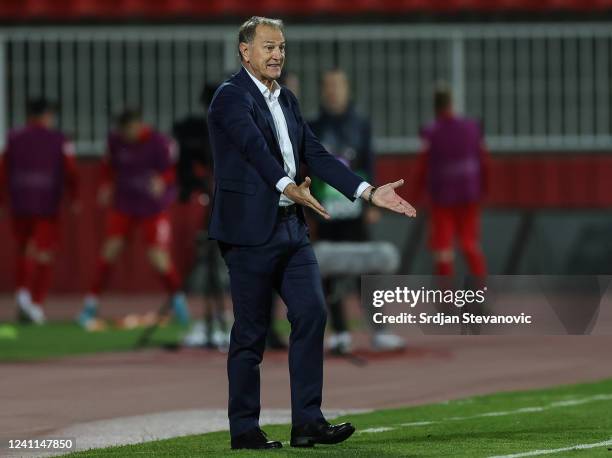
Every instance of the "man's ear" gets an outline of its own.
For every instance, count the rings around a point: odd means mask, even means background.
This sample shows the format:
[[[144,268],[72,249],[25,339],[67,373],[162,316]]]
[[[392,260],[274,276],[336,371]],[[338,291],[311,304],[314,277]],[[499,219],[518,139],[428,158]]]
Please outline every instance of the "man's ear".
[[[240,43],[239,47],[242,58],[245,62],[249,62],[248,54],[249,54],[248,44],[246,43]]]

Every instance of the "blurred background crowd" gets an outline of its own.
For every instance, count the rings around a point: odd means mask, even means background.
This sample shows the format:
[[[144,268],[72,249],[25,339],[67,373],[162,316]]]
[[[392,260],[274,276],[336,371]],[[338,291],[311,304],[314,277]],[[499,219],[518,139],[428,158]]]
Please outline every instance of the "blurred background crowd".
[[[403,1],[308,2],[263,0],[256,2],[168,0],[154,3],[130,0],[107,1],[2,1],[0,44],[0,136],[4,151],[1,168],[0,291],[13,295],[21,314],[30,321],[44,321],[46,292],[79,295],[83,310],[76,318],[81,325],[94,330],[103,290],[126,295],[167,291],[169,307],[182,324],[190,323],[186,296],[204,294],[206,322],[218,321],[216,343],[223,346],[227,329],[224,266],[205,231],[214,181],[205,112],[218,84],[239,68],[236,49],[238,24],[252,14],[283,18],[286,26],[287,55],[282,84],[296,94],[312,128],[331,153],[374,184],[406,179],[399,193],[419,210],[416,222],[338,198],[336,191],[315,180],[312,191],[334,217],[329,223],[310,217],[313,240],[352,244],[357,260],[360,246],[377,241],[391,242],[398,257],[397,274],[610,274],[612,218],[612,51],[611,2],[566,0],[485,2],[480,0],[435,2]],[[342,353],[352,343],[342,302],[359,288],[355,271],[323,278],[330,310],[330,346]],[[404,341],[382,329],[373,329],[372,346],[381,349],[402,348]],[[271,335],[269,346],[283,347],[283,338]]]

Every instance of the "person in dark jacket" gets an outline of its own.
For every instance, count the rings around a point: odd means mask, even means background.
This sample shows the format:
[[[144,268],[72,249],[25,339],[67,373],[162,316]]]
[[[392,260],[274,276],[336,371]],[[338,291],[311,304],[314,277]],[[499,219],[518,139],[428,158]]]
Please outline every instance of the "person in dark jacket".
[[[375,181],[373,152],[370,121],[356,111],[350,100],[350,89],[347,75],[340,69],[333,69],[324,73],[321,80],[321,111],[319,117],[310,123],[311,128],[328,151],[355,173],[371,183]],[[330,214],[331,219],[317,218],[317,235],[319,240],[335,242],[366,242],[370,240],[369,225],[378,221],[380,217],[380,210],[360,200],[353,202],[348,200],[331,186],[319,179],[313,179],[313,193]],[[333,333],[326,342],[330,351],[341,354],[348,353],[351,348],[352,340],[347,323],[343,300],[345,288],[343,278],[331,277],[325,279],[324,286],[331,318],[330,322]],[[372,345],[376,350],[396,350],[404,347],[404,340],[398,336],[385,331],[383,327],[373,328]],[[350,278],[352,287],[358,279]]]

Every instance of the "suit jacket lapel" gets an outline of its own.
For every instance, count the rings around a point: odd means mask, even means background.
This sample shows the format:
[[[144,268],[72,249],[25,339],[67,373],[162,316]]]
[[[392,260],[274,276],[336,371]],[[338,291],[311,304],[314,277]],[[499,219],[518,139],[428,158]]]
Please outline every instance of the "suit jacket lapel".
[[[269,128],[272,134],[273,144],[276,151],[278,153],[282,156],[278,140],[278,133],[277,133],[272,115],[262,93],[252,80],[243,66],[238,75],[241,79],[243,86],[247,88],[264,114]]]

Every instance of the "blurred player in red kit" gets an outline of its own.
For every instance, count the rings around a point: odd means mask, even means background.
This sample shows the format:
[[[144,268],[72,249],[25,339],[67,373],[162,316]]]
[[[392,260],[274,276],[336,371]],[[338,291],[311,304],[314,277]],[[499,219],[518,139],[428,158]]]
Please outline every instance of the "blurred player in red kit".
[[[56,109],[52,103],[42,98],[29,101],[27,105],[27,125],[10,132],[4,153],[0,158],[0,208],[5,198],[3,191],[8,190],[13,232],[17,242],[16,297],[20,318],[40,324],[45,321],[43,306],[48,290],[51,277],[51,269],[58,239],[58,225],[60,205],[64,190],[68,191],[76,210],[77,186],[76,164],[73,145],[62,132],[54,129]]]
[[[431,202],[430,229],[429,246],[433,253],[436,275],[453,275],[454,243],[456,237],[471,274],[483,278],[486,274],[486,262],[480,246],[480,225],[481,203],[486,191],[488,171],[488,152],[484,143],[479,123],[473,120],[456,115],[453,111],[451,90],[443,84],[435,90],[434,103],[436,119],[424,128],[421,133],[424,145],[418,161],[416,187],[418,192],[426,188]]]
[[[181,324],[188,324],[189,314],[185,296],[181,289],[181,283],[170,254],[170,247],[172,238],[170,221],[167,210],[175,198],[175,172],[176,148],[173,141],[144,124],[140,113],[136,110],[126,110],[118,117],[118,129],[109,135],[106,156],[103,163],[103,177],[98,196],[101,205],[110,206],[106,222],[106,234],[96,268],[94,281],[85,299],[84,308],[78,318],[79,323],[86,328],[90,327],[97,315],[99,306],[99,296],[106,284],[113,265],[133,232],[138,232],[147,242],[149,260],[162,279],[171,298],[174,315]]]

